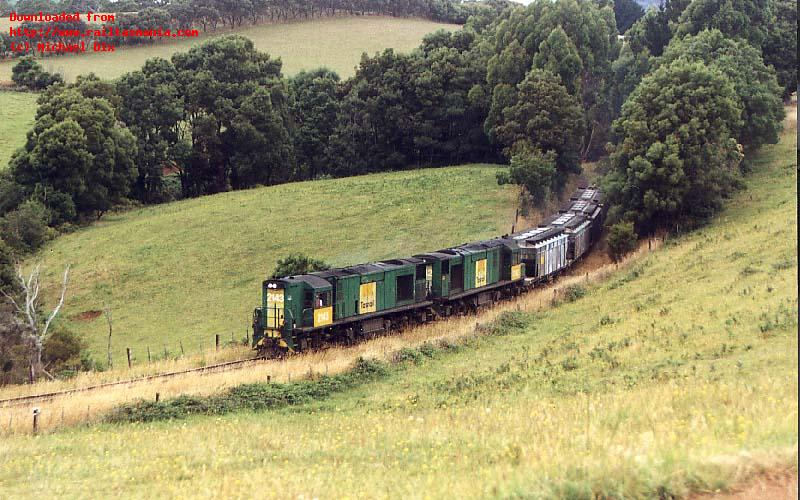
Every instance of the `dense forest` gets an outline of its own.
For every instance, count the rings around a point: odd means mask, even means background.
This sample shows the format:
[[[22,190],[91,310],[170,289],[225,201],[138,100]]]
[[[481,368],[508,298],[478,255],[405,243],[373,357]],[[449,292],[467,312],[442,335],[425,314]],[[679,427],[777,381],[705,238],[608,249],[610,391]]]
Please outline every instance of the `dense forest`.
[[[559,191],[570,174],[579,173],[585,160],[601,160],[608,203],[612,252],[626,247],[637,234],[689,226],[709,218],[738,185],[747,168],[745,153],[777,140],[783,117],[783,101],[797,88],[797,3],[790,0],[668,0],[644,13],[623,2],[600,0],[538,0],[525,7],[502,2],[443,4],[466,9],[471,13],[460,31],[430,33],[413,53],[364,54],[354,76],[345,80],[324,68],[284,78],[280,61],[254,49],[252,42],[236,34],[216,38],[169,59],[152,58],[143,67],[109,83],[89,74],[68,85],[44,73],[36,62],[25,57],[15,69],[15,80],[20,86],[43,87],[33,129],[0,178],[0,287],[13,293],[12,261],[42,245],[57,229],[66,230],[128,203],[156,203],[263,185],[380,171],[484,161],[510,164],[497,180],[521,185],[532,203],[540,203]],[[254,2],[247,12],[257,18],[219,16],[219,23],[256,22],[290,6]],[[370,8],[396,15],[421,15],[414,3],[385,2]],[[161,2],[148,8],[169,10],[181,5],[224,5],[222,0],[190,0],[186,2]],[[324,6],[304,3],[309,13]],[[620,38],[620,22],[630,27]]]

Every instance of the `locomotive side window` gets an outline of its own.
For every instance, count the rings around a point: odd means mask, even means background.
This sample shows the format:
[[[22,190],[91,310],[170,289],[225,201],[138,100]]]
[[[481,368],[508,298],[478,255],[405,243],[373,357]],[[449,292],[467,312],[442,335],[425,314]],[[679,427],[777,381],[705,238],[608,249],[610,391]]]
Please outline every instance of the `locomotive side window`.
[[[327,291],[323,292],[317,293],[317,297],[315,303],[315,307],[327,307],[331,305],[331,291]]]
[[[441,265],[441,273],[444,275],[449,274],[449,261],[443,261]]]
[[[306,290],[304,294],[304,298],[303,307],[305,309],[309,309],[313,307],[313,291],[309,290]]]
[[[414,283],[412,275],[405,275],[397,277],[396,299],[398,302],[410,300],[414,299]]]
[[[453,271],[451,277],[451,290],[455,291],[459,291],[463,289],[464,285],[464,271],[463,264],[457,264],[453,266]]]

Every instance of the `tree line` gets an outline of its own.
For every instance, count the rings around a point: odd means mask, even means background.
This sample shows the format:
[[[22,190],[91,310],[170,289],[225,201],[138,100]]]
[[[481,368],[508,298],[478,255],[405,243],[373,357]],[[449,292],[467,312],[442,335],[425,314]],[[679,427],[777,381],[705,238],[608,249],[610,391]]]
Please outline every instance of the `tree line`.
[[[689,216],[713,211],[720,199],[708,193],[732,188],[719,170],[680,207],[673,192],[662,199],[641,182],[649,172],[681,187],[696,168],[706,174],[713,165],[731,165],[742,152],[777,140],[783,111],[780,100],[796,83],[796,68],[782,57],[796,48],[796,33],[767,26],[789,26],[797,12],[782,7],[787,0],[750,0],[721,7],[718,0],[671,0],[647,12],[630,26],[623,42],[619,39],[614,4],[583,0],[539,1],[522,8],[499,3],[470,17],[463,28],[454,32],[439,31],[426,36],[418,49],[406,55],[389,50],[362,58],[354,76],[342,81],[336,73],[323,68],[284,78],[280,60],[256,50],[251,41],[235,34],[214,39],[168,60],[157,58],[110,83],[88,74],[69,86],[41,74],[41,68],[26,57],[13,70],[21,85],[47,82],[26,145],[11,157],[10,168],[0,178],[0,215],[42,219],[47,227],[60,227],[101,216],[113,207],[130,202],[155,203],[262,185],[416,167],[488,161],[510,163],[510,169],[499,176],[499,181],[519,183],[536,203],[560,189],[568,175],[579,172],[582,161],[609,157],[613,167],[608,177],[609,194],[620,206],[609,219],[636,219],[638,230],[651,230],[670,213]],[[719,85],[718,91],[686,96],[686,110],[679,99],[666,99],[701,75],[693,70],[673,75],[678,67],[706,67],[709,88]],[[44,229],[24,238],[11,230],[5,242],[25,253],[36,247],[48,234]],[[731,105],[730,120],[715,114],[698,124],[704,104],[694,102],[701,96],[715,113],[723,113],[722,101]],[[680,176],[665,172],[660,163],[684,160]],[[712,153],[708,144],[723,141]]]

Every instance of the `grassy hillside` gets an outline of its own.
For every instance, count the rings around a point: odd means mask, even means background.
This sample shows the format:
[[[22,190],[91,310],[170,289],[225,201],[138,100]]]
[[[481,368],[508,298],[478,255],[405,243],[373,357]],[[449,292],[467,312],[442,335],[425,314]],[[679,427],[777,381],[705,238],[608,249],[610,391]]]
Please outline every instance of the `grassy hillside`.
[[[13,152],[24,144],[27,133],[33,125],[36,108],[37,94],[7,91],[0,91],[0,170],[5,169]]]
[[[514,211],[514,188],[496,185],[494,166],[470,166],[375,175],[335,180],[299,183],[229,193],[110,215],[91,227],[58,238],[31,260],[40,260],[52,284],[67,263],[73,264],[70,289],[63,316],[71,328],[86,336],[94,353],[105,352],[107,326],[99,313],[107,302],[112,306],[117,357],[129,346],[141,360],[147,346],[159,352],[165,344],[175,353],[181,340],[187,352],[209,346],[217,332],[225,339],[243,338],[254,307],[260,303],[260,283],[273,271],[276,260],[298,250],[336,265],[350,265],[378,259],[403,256],[499,234],[510,229]]]
[[[283,74],[291,75],[300,71],[324,66],[337,71],[342,78],[352,76],[363,52],[371,54],[389,47],[404,52],[417,48],[425,34],[441,29],[458,29],[455,25],[443,24],[421,19],[406,19],[386,17],[352,17],[348,18],[330,18],[286,24],[248,26],[232,31],[252,39],[256,48],[283,60]],[[169,58],[174,52],[185,51],[209,38],[233,32],[229,30],[220,30],[215,33],[210,31],[198,38],[191,38],[143,47],[121,48],[111,53],[88,53],[77,56],[52,57],[42,60],[43,67],[49,71],[61,72],[68,81],[73,81],[77,75],[93,72],[104,78],[115,78],[126,72],[140,68],[148,58],[157,57]],[[13,62],[2,62],[0,66],[0,80],[10,80]]]
[[[755,171],[747,180],[748,190],[738,194],[708,228],[674,240],[601,284],[587,285],[572,294],[574,300],[549,311],[506,315],[490,332],[454,349],[406,352],[409,361],[391,366],[376,379],[310,404],[266,412],[247,412],[215,417],[194,417],[182,422],[98,426],[39,437],[13,437],[1,442],[0,488],[15,497],[46,490],[64,497],[82,497],[90,490],[97,495],[170,496],[191,493],[196,496],[415,497],[556,497],[589,498],[594,494],[618,497],[684,496],[691,490],[714,491],[762,470],[797,470],[797,249],[795,129],[790,128],[779,146],[766,148],[755,160]]]

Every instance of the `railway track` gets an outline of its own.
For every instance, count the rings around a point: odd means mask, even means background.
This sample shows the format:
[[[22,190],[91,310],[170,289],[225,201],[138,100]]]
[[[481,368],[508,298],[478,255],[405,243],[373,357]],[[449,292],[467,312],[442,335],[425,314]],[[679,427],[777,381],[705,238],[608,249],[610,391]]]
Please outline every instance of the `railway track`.
[[[0,408],[10,407],[38,402],[51,400],[55,398],[75,393],[88,392],[109,387],[146,382],[161,379],[166,379],[182,375],[193,373],[213,373],[222,372],[249,364],[255,364],[267,360],[263,357],[236,360],[202,367],[139,377],[131,379],[109,382],[90,386],[38,394],[15,397],[15,398],[0,399]]]

